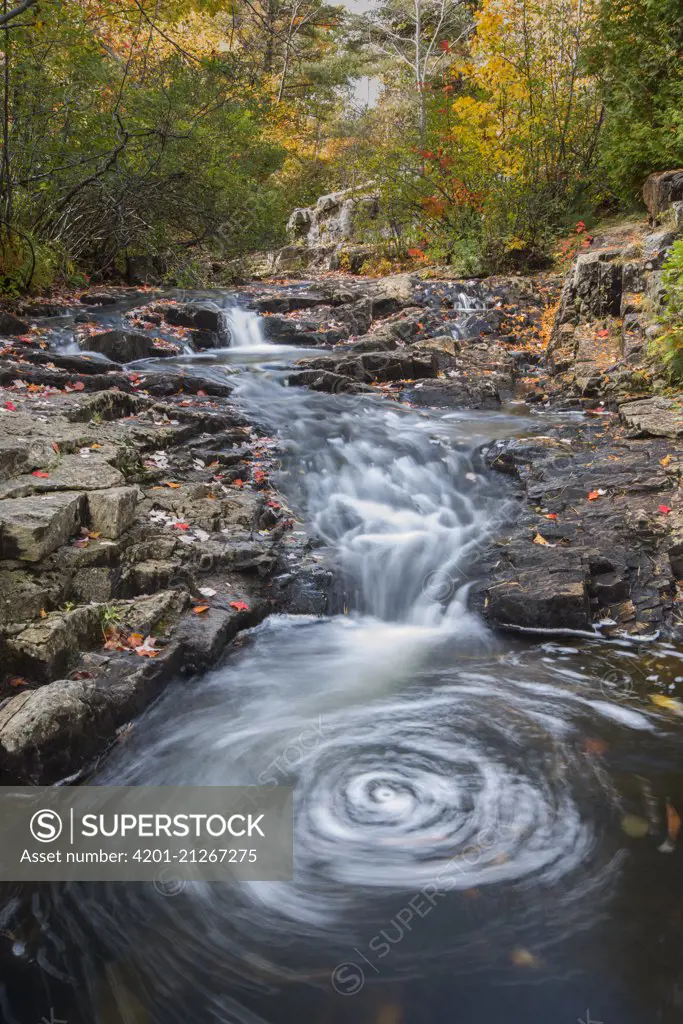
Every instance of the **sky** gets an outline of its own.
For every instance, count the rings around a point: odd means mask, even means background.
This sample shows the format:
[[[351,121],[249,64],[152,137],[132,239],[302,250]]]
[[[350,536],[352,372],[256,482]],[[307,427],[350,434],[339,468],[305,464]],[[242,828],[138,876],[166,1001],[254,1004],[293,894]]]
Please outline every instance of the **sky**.
[[[374,106],[377,102],[381,88],[380,80],[376,77],[364,76],[356,80],[354,90],[354,104],[361,106]],[[341,5],[356,13],[362,13],[373,7],[373,0],[341,0]]]

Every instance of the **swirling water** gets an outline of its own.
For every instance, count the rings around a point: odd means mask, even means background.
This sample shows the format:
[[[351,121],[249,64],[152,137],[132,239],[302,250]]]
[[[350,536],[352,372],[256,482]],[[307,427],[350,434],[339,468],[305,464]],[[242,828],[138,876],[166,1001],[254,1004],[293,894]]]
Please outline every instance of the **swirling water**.
[[[237,386],[237,401],[283,439],[281,488],[317,538],[343,586],[346,608],[332,617],[273,616],[198,684],[175,683],[99,772],[97,782],[121,784],[289,784],[295,791],[295,877],[291,883],[153,885],[66,885],[36,899],[36,913],[46,924],[48,962],[59,952],[78,982],[69,1020],[107,1024],[283,1024],[296,1021],[519,1024],[585,1020],[639,1024],[676,1019],[679,974],[670,971],[658,988],[645,980],[638,958],[643,942],[680,943],[680,922],[646,912],[647,898],[664,912],[669,892],[681,896],[679,860],[659,853],[665,801],[682,792],[671,766],[680,748],[675,733],[646,704],[603,683],[615,664],[629,679],[640,671],[628,645],[529,645],[493,635],[466,605],[479,562],[511,499],[484,467],[480,448],[493,433],[511,431],[510,418],[419,413],[372,398],[321,395],[283,387],[275,374],[245,374]],[[629,813],[648,817],[653,837],[638,846],[620,827]]]

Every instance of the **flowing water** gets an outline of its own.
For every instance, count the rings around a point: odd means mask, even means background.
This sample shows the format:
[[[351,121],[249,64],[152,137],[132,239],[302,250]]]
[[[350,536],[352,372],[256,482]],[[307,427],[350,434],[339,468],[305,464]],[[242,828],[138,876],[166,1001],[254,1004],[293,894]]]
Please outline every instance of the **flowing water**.
[[[231,314],[233,370],[238,349],[262,354],[261,367],[239,375],[234,399],[283,442],[279,487],[319,540],[344,589],[346,607],[327,619],[273,615],[197,684],[174,683],[97,773],[100,784],[293,784],[295,793],[295,878],[289,883],[150,885],[64,885],[32,896],[43,974],[54,1005],[69,1024],[298,1024],[302,1022],[401,1024],[596,1024],[666,1024],[683,1019],[681,854],[664,852],[667,801],[683,808],[680,729],[643,697],[649,685],[683,676],[683,664],[675,647],[567,639],[533,644],[493,635],[467,607],[468,590],[492,534],[513,505],[502,481],[485,470],[480,451],[492,437],[539,430],[537,422],[519,415],[419,412],[375,398],[317,394],[283,387],[278,367],[289,355],[267,351],[256,318],[242,310]],[[221,373],[227,362],[188,356],[194,372]],[[73,990],[53,979],[56,967],[74,981]]]

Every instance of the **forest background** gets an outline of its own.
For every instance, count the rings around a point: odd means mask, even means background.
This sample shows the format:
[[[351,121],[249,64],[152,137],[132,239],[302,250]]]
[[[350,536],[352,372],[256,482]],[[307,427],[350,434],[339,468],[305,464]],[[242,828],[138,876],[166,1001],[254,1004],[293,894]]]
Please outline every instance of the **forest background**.
[[[103,279],[124,279],[135,266],[151,266],[164,283],[191,286],[219,278],[241,255],[283,245],[288,214],[324,193],[371,183],[381,196],[382,222],[372,227],[380,266],[440,263],[463,275],[542,268],[584,246],[594,223],[637,209],[646,175],[683,164],[683,2],[671,0],[379,0],[364,12],[313,0],[0,0],[1,97],[0,220],[0,290],[4,296]],[[379,86],[377,103],[358,103],[358,81],[365,75]]]

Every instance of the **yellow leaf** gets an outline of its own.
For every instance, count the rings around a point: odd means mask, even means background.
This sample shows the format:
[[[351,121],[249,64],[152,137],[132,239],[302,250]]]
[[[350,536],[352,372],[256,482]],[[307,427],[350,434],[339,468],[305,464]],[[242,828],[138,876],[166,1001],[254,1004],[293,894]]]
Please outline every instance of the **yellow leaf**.
[[[636,815],[629,814],[623,817],[621,823],[622,830],[631,838],[643,838],[649,833],[649,824],[647,820]]]
[[[683,716],[683,704],[674,698],[660,694],[650,694],[650,700],[656,705],[671,711],[676,715]]]
[[[544,546],[552,546],[550,547],[556,546],[546,540],[540,533],[536,533],[534,537],[532,542],[539,545]]]
[[[663,458],[659,460],[661,466],[665,467],[669,465],[672,460],[672,456],[673,455],[669,454]]]
[[[540,965],[540,960],[529,950],[523,947],[517,947],[512,950],[510,958],[514,966],[537,969]]]

